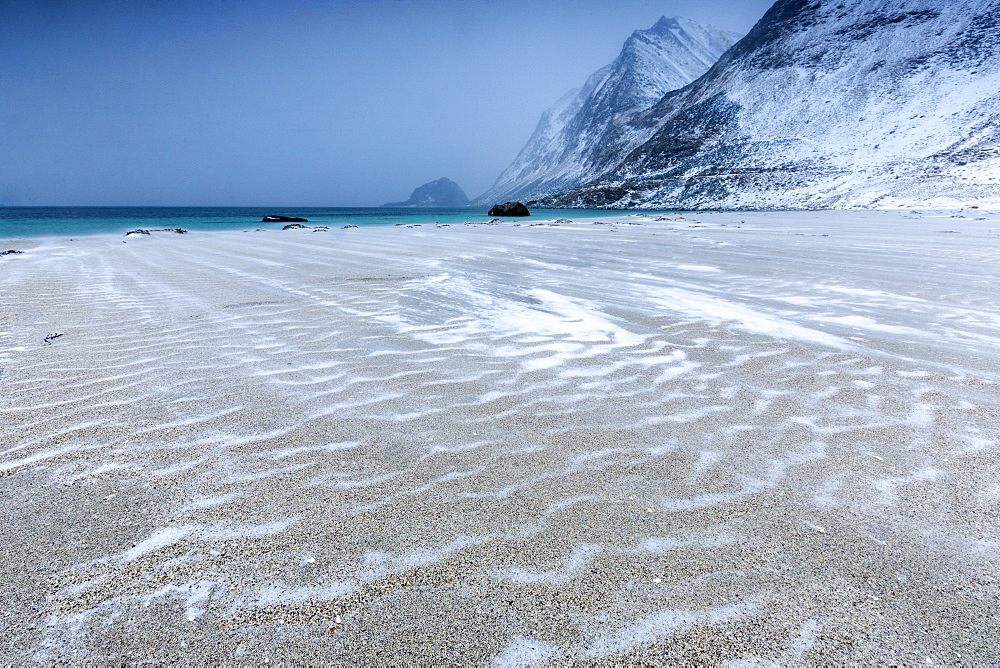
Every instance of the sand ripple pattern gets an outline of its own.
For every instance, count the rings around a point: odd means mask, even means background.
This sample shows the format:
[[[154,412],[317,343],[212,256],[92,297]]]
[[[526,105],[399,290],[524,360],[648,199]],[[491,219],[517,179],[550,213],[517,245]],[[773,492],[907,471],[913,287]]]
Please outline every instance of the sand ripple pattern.
[[[0,488],[5,512],[3,589],[16,592],[3,620],[14,636],[0,651],[7,661],[300,661],[509,665],[586,662],[997,662],[1000,387],[1000,238],[979,221],[882,213],[707,214],[542,226],[192,234],[177,238],[54,240],[0,265],[4,295],[14,295],[0,317]]]

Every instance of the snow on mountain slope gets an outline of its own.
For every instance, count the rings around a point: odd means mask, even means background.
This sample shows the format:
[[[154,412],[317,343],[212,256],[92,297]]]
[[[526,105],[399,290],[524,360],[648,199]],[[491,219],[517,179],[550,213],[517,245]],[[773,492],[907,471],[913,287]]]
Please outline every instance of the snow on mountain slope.
[[[634,122],[653,129],[650,139],[587,186],[544,200],[544,205],[659,208],[774,208],[997,205],[1000,198],[1000,0],[779,0],[745,38],[728,51],[706,75],[683,89],[666,95],[655,107]]]
[[[629,122],[635,115],[657,103],[665,93],[683,86],[705,73],[723,52],[737,40],[739,36],[676,17],[661,19],[650,29],[632,33],[615,62],[590,76],[583,87],[569,92],[543,115],[535,131],[516,159],[500,176],[492,188],[474,201],[477,205],[554,193],[586,183],[605,170],[609,162],[619,161],[651,136],[652,130],[646,127],[632,127]]]

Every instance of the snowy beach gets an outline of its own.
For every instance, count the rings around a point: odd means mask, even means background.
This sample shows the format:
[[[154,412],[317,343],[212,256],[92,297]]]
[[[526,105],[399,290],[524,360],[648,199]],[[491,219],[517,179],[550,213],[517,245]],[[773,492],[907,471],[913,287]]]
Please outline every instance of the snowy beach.
[[[209,232],[2,241],[24,253],[0,257],[0,505],[1,662],[293,662],[537,665],[574,662],[999,663],[1000,642],[1000,213],[965,211],[618,214],[558,223],[532,218],[501,224]]]

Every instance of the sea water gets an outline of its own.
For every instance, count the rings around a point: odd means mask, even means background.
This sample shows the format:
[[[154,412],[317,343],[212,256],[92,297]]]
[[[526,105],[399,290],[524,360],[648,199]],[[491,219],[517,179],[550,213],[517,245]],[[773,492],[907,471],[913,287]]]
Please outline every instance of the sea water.
[[[309,226],[343,227],[347,225],[367,226],[409,224],[409,225],[483,223],[493,219],[484,208],[332,208],[296,207],[277,208],[261,207],[0,207],[0,239],[47,236],[73,236],[104,233],[121,234],[137,229],[181,228],[187,230],[237,230],[279,228],[287,223],[264,223],[261,218],[271,215],[279,215],[306,218]],[[544,220],[564,217],[585,218],[609,215],[608,211],[571,210],[534,210],[530,220]]]

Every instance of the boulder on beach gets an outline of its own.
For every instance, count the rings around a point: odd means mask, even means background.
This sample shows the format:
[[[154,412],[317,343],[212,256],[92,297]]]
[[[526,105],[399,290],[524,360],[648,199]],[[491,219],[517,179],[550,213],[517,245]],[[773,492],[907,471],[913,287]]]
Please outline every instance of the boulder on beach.
[[[487,215],[494,216],[521,217],[530,216],[530,212],[526,206],[520,202],[505,202],[507,203],[494,205],[489,211]]]
[[[262,217],[262,222],[308,222],[308,220],[304,218],[298,217],[293,217],[278,215],[270,215]]]
[[[11,249],[12,250],[8,250],[0,252],[0,256],[3,256],[17,254],[21,254],[24,252],[23,251]]]
[[[302,225],[298,223],[294,223],[283,226],[282,230],[299,229],[308,229],[308,226]]]

